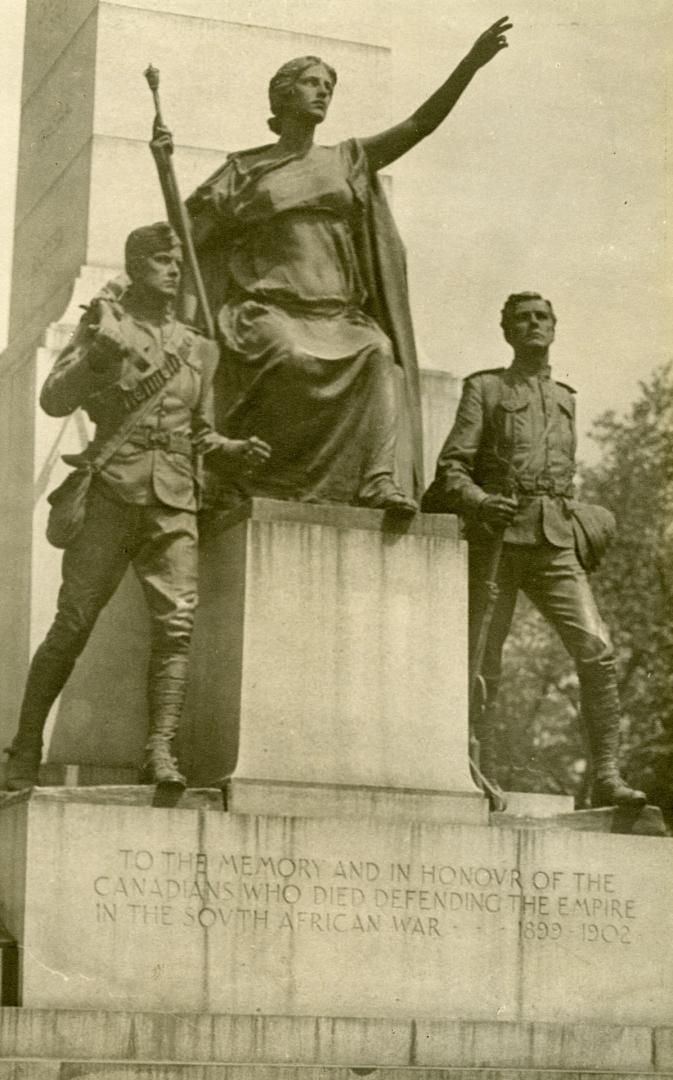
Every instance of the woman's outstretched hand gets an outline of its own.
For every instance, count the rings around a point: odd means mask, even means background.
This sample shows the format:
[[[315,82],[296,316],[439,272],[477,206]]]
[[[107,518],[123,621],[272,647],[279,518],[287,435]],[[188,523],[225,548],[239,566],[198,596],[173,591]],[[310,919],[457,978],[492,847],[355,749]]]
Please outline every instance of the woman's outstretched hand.
[[[379,134],[362,139],[362,145],[372,170],[377,171],[385,167],[406,153],[422,139],[431,134],[448,115],[477,71],[486,64],[501,50],[507,47],[506,33],[512,26],[508,16],[503,16],[482,33],[471,49],[445,81],[409,118]]]
[[[500,51],[508,46],[505,34],[513,25],[509,20],[509,16],[503,16],[480,35],[467,55],[466,59],[476,68],[480,68],[489,62]]]

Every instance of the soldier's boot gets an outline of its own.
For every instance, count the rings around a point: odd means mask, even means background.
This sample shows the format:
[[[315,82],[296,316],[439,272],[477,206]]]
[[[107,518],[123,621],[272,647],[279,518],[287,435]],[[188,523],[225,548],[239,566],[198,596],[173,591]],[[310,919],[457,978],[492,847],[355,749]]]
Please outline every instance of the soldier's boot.
[[[599,717],[594,716],[588,719],[593,762],[592,806],[596,808],[608,806],[622,807],[634,809],[645,806],[647,800],[644,792],[630,787],[620,774],[617,764],[620,738],[619,729],[619,717],[615,714]]]
[[[582,719],[588,739],[592,761],[592,786],[591,805],[596,808],[610,806],[636,808],[644,806],[647,802],[645,793],[629,786],[619,772],[618,761],[620,738],[620,705],[613,659],[601,656],[594,662],[578,666]]]
[[[145,750],[146,752],[142,773],[143,782],[184,791],[187,785],[186,778],[180,773],[177,762],[172,753],[172,742],[177,732],[180,722],[186,685],[186,673],[179,675],[163,675],[155,676],[151,679],[149,692],[150,710],[150,731]]]
[[[592,760],[593,781],[591,791],[591,807],[629,807],[633,809],[646,806],[647,798],[644,792],[639,792],[625,781],[620,773],[617,763],[619,754],[619,713],[615,711],[598,712],[595,707],[598,702],[593,702],[593,707],[584,718],[588,729]]]
[[[10,747],[5,748],[7,759],[4,772],[5,776],[4,783],[5,790],[11,792],[21,791],[35,786],[38,782],[42,751],[42,740],[40,731],[39,741],[33,740],[29,743],[17,741],[16,737]]]
[[[38,780],[42,754],[43,731],[51,707],[61,691],[74,667],[74,663],[52,654],[44,643],[37,651],[31,664],[22,702],[17,733],[10,747],[4,751],[9,755],[5,770],[5,789],[14,792],[33,787]]]

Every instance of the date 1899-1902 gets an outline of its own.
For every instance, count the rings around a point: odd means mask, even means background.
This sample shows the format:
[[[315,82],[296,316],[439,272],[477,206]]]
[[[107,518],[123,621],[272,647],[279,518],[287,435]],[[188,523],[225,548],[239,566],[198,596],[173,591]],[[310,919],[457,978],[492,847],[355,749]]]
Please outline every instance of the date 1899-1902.
[[[519,924],[519,936],[522,941],[557,941],[563,938],[572,938],[576,941],[589,944],[598,943],[608,944],[631,945],[631,926],[625,924],[619,925],[612,923],[601,924],[584,922],[573,925],[563,925],[560,921],[552,922],[528,920],[521,920]]]

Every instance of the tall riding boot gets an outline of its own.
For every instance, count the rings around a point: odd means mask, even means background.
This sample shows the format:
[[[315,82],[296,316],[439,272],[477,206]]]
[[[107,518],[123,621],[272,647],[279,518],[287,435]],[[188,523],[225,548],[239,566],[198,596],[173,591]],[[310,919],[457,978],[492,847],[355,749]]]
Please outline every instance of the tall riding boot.
[[[603,672],[598,671],[595,677],[587,679],[586,673],[581,684],[581,696],[582,712],[587,731],[591,751],[593,779],[591,803],[593,807],[614,806],[637,808],[646,804],[646,796],[644,792],[631,788],[621,776],[618,767],[618,758],[620,738],[620,714],[619,699],[616,682]]]
[[[8,761],[5,770],[5,789],[11,791],[19,791],[33,786],[37,783],[41,761],[43,731],[51,707],[63,688],[74,667],[74,661],[67,660],[52,651],[44,642],[38,649],[32,661],[27,680],[20,714],[18,731],[10,747],[6,750]]]
[[[155,784],[180,789],[186,789],[186,779],[178,770],[177,762],[171,752],[171,743],[179,727],[186,687],[186,665],[178,668],[171,674],[164,673],[151,675],[149,688],[150,728],[143,770],[143,779],[145,783]]]
[[[617,766],[620,736],[618,715],[589,718],[590,737],[593,761],[592,807],[608,806],[641,807],[647,803],[645,792],[631,788],[622,777]]]

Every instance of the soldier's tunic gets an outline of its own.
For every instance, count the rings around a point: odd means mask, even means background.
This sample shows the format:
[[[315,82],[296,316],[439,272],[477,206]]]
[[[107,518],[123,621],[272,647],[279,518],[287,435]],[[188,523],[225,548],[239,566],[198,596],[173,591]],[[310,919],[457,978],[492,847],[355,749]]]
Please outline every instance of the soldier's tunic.
[[[489,494],[516,495],[520,507],[512,523],[506,528],[498,578],[499,595],[488,638],[482,670],[492,700],[495,696],[501,670],[501,653],[512,621],[518,589],[522,589],[557,631],[577,666],[584,716],[599,722],[619,712],[614,656],[608,633],[597,609],[588,580],[576,557],[570,508],[575,470],[576,435],[574,390],[564,384],[553,381],[548,367],[532,375],[516,359],[510,367],[478,372],[466,379],[454,424],[439,456],[436,476],[422,503],[424,511],[455,513],[463,517],[470,542],[470,633],[473,646],[485,600],[482,586],[493,535],[478,524],[478,507]]]
[[[127,440],[102,467],[89,489],[84,527],[63,555],[63,579],[56,617],[30,668],[29,685],[52,699],[60,692],[98,617],[131,563],[141,584],[150,615],[152,630],[150,683],[164,675],[183,681],[197,597],[197,469],[200,456],[222,443],[211,424],[211,385],[217,360],[216,346],[170,316],[155,324],[145,318],[129,292],[121,301],[117,328],[124,344],[133,352],[118,365],[106,361],[91,329],[84,320],[70,345],[59,356],[42,389],[40,401],[48,415],[63,416],[83,407],[96,425],[96,436],[87,451],[92,457],[125,418],[119,399],[161,369],[171,354],[180,360],[179,370],[165,383],[162,395]]]

